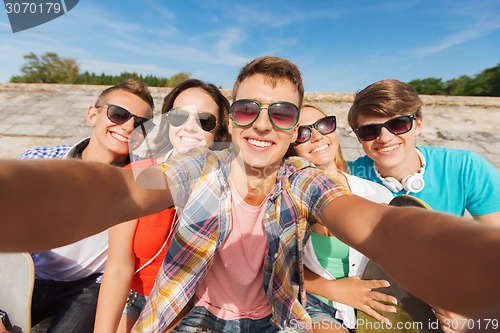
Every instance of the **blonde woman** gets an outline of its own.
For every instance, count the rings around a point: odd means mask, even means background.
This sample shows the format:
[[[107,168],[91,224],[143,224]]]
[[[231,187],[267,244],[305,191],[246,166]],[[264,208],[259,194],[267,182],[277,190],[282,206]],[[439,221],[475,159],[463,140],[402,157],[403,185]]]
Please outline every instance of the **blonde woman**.
[[[306,308],[314,323],[317,322],[314,332],[345,332],[345,329],[356,329],[356,318],[354,309],[360,309],[380,320],[386,320],[374,310],[389,311],[393,308],[380,302],[395,303],[394,297],[370,290],[388,286],[388,282],[384,280],[360,280],[368,259],[338,239],[324,225],[316,224],[312,227],[312,233],[305,246],[306,286],[308,304]],[[352,193],[378,203],[387,203],[394,197],[387,189],[380,185],[351,175],[346,172],[347,164],[343,158],[336,129],[336,116],[329,116],[317,107],[306,103],[301,109],[297,140],[291,146],[287,154],[302,157],[312,162],[330,176],[335,178],[350,189]],[[318,325],[329,321],[330,325]]]

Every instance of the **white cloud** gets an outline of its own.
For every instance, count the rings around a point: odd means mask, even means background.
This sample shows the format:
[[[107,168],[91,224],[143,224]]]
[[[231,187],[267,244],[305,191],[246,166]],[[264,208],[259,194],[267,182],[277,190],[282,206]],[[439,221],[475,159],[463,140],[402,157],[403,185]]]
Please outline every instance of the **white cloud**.
[[[500,29],[500,21],[497,14],[493,14],[488,7],[482,8],[476,4],[472,7],[468,6],[458,8],[453,11],[447,19],[445,28],[454,32],[446,36],[441,37],[435,44],[428,46],[415,49],[413,52],[416,56],[425,57],[443,51],[447,49],[482,37],[490,34]]]

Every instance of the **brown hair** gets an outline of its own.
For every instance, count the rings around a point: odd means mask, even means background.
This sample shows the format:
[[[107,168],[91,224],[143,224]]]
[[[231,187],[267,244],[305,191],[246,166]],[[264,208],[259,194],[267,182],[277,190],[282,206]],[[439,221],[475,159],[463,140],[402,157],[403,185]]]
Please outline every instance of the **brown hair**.
[[[340,141],[337,152],[337,156],[335,158],[336,167],[341,171],[345,172],[349,172],[348,164],[343,157],[341,150]],[[318,111],[324,115],[325,117],[328,116],[325,112],[318,107],[314,105],[310,104],[303,104],[301,108],[301,110],[306,107],[312,108]],[[287,153],[287,156],[292,156],[297,154],[293,154],[290,152],[294,149],[291,145]]]
[[[150,106],[151,110],[154,110],[154,103],[153,98],[150,91],[148,87],[144,82],[138,81],[134,79],[128,79],[113,86],[108,88],[101,92],[101,93],[97,99],[95,105],[103,104],[103,100],[111,93],[115,91],[120,90],[128,92],[133,94],[137,96],[147,103]]]
[[[263,56],[253,60],[243,67],[240,72],[233,87],[232,98],[234,102],[241,83],[247,78],[256,74],[261,74],[267,77],[272,87],[275,87],[278,81],[283,80],[288,80],[295,86],[299,95],[299,99],[300,101],[298,106],[300,109],[304,95],[304,88],[300,71],[297,66],[287,59],[271,56]]]
[[[374,83],[368,86],[356,94],[352,105],[348,113],[348,121],[350,126],[354,131],[358,126],[358,119],[359,115],[371,116],[390,117],[412,114],[414,114],[418,117],[422,118],[422,113],[421,108],[423,104],[419,97],[418,92],[409,84],[393,79],[386,79]]]

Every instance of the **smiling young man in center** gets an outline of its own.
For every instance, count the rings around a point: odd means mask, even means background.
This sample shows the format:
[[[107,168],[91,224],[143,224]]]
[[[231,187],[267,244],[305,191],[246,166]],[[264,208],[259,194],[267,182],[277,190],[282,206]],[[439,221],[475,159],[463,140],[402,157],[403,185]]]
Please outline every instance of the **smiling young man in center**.
[[[289,325],[289,319],[300,323],[309,317],[299,304],[298,285],[303,289],[302,273],[299,269],[298,256],[301,251],[297,234],[298,209],[311,215],[319,216],[326,201],[347,192],[325,176],[318,175],[315,169],[305,167],[309,164],[301,159],[283,160],[291,143],[296,140],[299,111],[304,92],[299,69],[287,60],[274,57],[263,57],[255,60],[242,69],[233,90],[233,103],[230,110],[231,122],[229,128],[234,149],[221,153],[193,153],[191,161],[184,155],[177,166],[174,160],[163,168],[171,184],[182,197],[177,199],[176,206],[183,207],[178,230],[171,244],[162,271],[157,279],[157,288],[153,291],[135,330],[162,332],[192,298],[194,307],[176,328],[177,332],[188,332],[203,329],[225,332],[243,331],[254,332],[274,332]],[[307,223],[301,223],[301,234],[304,234]],[[319,194],[301,198],[300,193]],[[198,177],[204,181],[192,180]],[[294,194],[301,200],[293,199]]]

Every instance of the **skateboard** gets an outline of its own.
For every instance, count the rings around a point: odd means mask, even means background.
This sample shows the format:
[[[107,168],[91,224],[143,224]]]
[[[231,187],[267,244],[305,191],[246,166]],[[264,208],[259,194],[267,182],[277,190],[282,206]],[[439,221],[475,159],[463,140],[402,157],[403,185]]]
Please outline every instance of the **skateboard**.
[[[439,332],[443,332],[430,306],[405,290],[400,286],[391,278],[373,261],[369,261],[363,274],[362,279],[368,280],[373,279],[381,279],[389,281],[391,287],[377,289],[377,291],[392,295],[398,300],[397,313],[379,312],[390,320],[393,325],[389,326],[380,322],[372,317],[361,311],[357,311],[357,319],[358,325],[357,332],[361,333],[396,332],[416,333]],[[409,206],[427,209],[431,209],[429,205],[422,200],[408,195],[401,195],[395,197],[388,205],[399,207]]]
[[[0,253],[0,309],[7,313],[6,329],[13,333],[31,333],[31,306],[34,283],[34,263],[29,253],[18,253]]]

